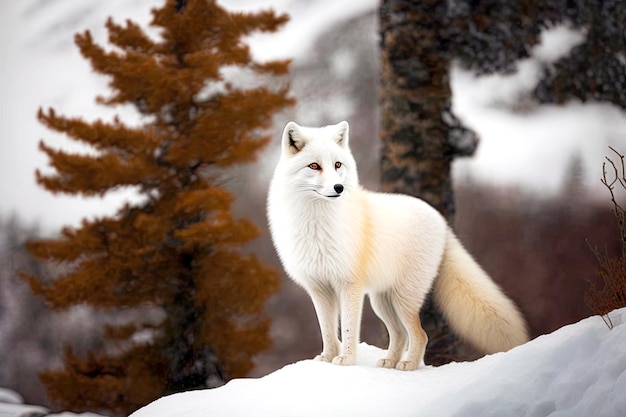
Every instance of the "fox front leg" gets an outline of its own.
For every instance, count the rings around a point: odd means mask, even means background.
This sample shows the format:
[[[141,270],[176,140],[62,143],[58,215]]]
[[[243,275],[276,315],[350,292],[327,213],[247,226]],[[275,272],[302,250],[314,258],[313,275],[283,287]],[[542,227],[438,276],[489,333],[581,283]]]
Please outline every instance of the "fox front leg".
[[[360,325],[362,312],[364,292],[358,285],[351,284],[343,287],[340,294],[341,314],[341,330],[342,338],[341,351],[340,355],[334,358],[332,362],[339,365],[352,365],[356,364],[356,351],[359,340],[360,332]]]
[[[321,361],[330,362],[339,354],[339,345],[337,323],[338,325],[338,307],[339,301],[336,291],[329,285],[318,285],[309,289],[309,293],[315,308],[320,328],[323,345],[323,351],[313,359]]]

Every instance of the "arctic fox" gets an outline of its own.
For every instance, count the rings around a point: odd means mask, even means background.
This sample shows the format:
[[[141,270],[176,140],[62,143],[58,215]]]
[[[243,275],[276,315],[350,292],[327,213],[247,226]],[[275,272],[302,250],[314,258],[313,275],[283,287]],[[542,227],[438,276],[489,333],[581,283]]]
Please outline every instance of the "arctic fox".
[[[405,195],[370,192],[359,186],[356,164],[349,148],[349,125],[346,121],[320,128],[304,128],[291,121],[284,127],[281,156],[269,188],[267,209],[271,235],[277,252],[288,275],[309,293],[318,317],[324,349],[315,359],[343,365],[355,364],[364,295],[368,293],[374,311],[387,327],[390,341],[387,356],[378,362],[378,366],[403,370],[416,370],[423,360],[428,337],[420,325],[419,312],[428,293],[433,288],[435,300],[443,311],[455,331],[487,354],[506,350],[528,341],[526,324],[515,306],[466,251],[441,215],[431,206],[419,199]],[[341,328],[341,343],[338,338],[339,317]]]

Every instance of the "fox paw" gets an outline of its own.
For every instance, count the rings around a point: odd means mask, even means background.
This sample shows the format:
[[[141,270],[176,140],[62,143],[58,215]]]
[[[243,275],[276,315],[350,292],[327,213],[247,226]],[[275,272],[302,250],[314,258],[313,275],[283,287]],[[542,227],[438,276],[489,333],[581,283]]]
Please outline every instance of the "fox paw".
[[[332,361],[333,364],[346,366],[353,365],[357,362],[355,356],[351,356],[339,355],[341,356],[336,356]]]
[[[334,356],[328,355],[323,353],[318,355],[314,358],[315,361],[332,362]]]
[[[387,358],[385,358],[378,360],[377,365],[378,367],[391,369],[395,368],[397,362]]]
[[[412,361],[408,360],[410,361],[399,361],[395,368],[398,370],[408,371],[412,371],[417,369],[419,365],[420,364],[416,361]]]

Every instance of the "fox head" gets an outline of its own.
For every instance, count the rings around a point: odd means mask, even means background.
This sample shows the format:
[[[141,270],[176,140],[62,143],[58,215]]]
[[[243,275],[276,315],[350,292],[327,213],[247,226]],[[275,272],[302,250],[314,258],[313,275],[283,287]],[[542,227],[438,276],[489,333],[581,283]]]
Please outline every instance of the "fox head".
[[[289,183],[289,187],[298,193],[304,192],[310,197],[330,200],[338,198],[358,186],[358,178],[356,164],[348,145],[349,139],[349,125],[345,120],[337,124],[319,128],[312,128],[302,127],[293,122],[289,122],[284,129],[282,137],[282,150],[279,168],[283,169],[283,180]]]

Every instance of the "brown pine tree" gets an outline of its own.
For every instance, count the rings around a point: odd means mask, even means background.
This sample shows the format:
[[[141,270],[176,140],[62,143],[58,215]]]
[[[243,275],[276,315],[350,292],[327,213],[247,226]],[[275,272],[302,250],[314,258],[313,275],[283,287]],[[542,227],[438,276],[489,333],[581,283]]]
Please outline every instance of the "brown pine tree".
[[[131,127],[119,120],[87,122],[81,119],[59,116],[54,110],[40,111],[38,117],[47,127],[94,148],[96,154],[80,155],[58,150],[42,142],[39,147],[46,153],[55,172],[50,175],[37,174],[37,181],[50,192],[97,197],[120,187],[134,187],[143,198],[140,204],[127,204],[113,217],[84,221],[79,229],[64,228],[57,239],[31,241],[27,247],[38,259],[66,265],[65,273],[49,281],[41,277],[25,276],[34,291],[57,310],[81,304],[112,311],[150,306],[162,312],[159,324],[141,322],[107,327],[102,350],[82,356],[67,349],[65,369],[42,372],[41,377],[53,402],[72,411],[101,410],[123,416],[156,398],[175,391],[206,387],[210,380],[242,377],[253,368],[252,356],[270,345],[267,317],[263,313],[264,302],[279,286],[278,274],[251,255],[242,253],[241,246],[259,234],[257,228],[247,220],[232,218],[230,207],[233,198],[219,179],[224,169],[252,160],[269,139],[267,132],[274,113],[292,103],[282,76],[288,72],[288,61],[255,62],[241,38],[255,31],[275,32],[288,18],[268,11],[253,14],[228,12],[211,0],[166,1],[162,7],[153,10],[152,25],[160,30],[158,39],[149,36],[132,20],[120,25],[109,19],[106,24],[112,49],[95,44],[89,32],[76,35],[75,43],[96,72],[110,77],[111,97],[96,99],[103,105],[133,104],[142,116],[143,126]]]

